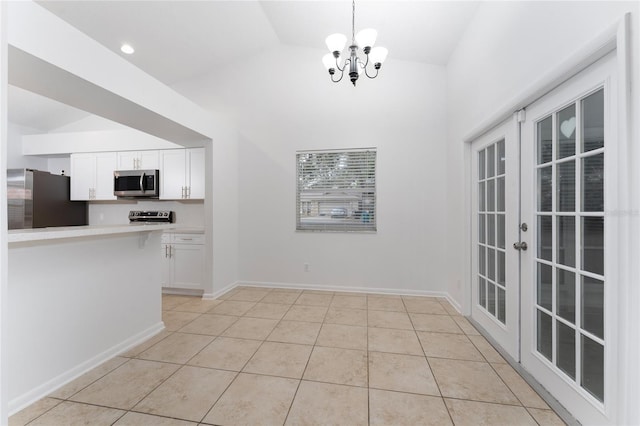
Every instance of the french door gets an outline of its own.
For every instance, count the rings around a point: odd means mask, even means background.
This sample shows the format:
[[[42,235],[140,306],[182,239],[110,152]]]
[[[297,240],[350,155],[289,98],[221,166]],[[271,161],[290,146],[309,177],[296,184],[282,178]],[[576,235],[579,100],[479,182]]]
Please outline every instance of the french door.
[[[610,277],[615,265],[615,221],[604,212],[616,210],[615,177],[616,139],[614,121],[616,114],[615,53],[611,53],[526,108],[526,118],[518,125],[517,120],[506,122],[472,143],[472,159],[477,163],[472,168],[473,283],[472,316],[498,343],[583,424],[614,424],[616,420],[615,405],[616,300],[615,283]],[[504,165],[488,170],[494,161],[505,161]]]
[[[522,127],[522,220],[531,224],[530,251],[521,254],[522,314],[521,363],[528,371],[583,424],[615,424],[614,400],[615,382],[613,361],[616,346],[615,331],[615,283],[608,279],[608,265],[614,261],[614,244],[611,219],[605,215],[605,211],[615,211],[614,164],[616,141],[613,120],[615,116],[615,54],[611,53],[527,108],[527,118]]]
[[[514,358],[518,358],[519,342],[519,280],[518,253],[509,247],[518,239],[519,188],[517,122],[513,120],[508,120],[481,137],[472,144],[474,159],[472,163],[472,173],[473,179],[472,204],[473,266],[472,317]]]

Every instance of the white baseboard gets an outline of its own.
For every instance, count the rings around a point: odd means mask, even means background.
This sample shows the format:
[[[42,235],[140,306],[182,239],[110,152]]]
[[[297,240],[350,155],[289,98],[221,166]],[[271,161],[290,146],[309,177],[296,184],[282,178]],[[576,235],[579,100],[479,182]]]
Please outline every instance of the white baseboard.
[[[195,296],[203,296],[203,290],[192,289],[188,289],[169,287],[163,287],[162,290],[162,294],[174,295]]]
[[[217,296],[238,286],[245,286],[269,288],[294,289],[324,291],[347,292],[376,294],[387,295],[404,295],[409,296],[413,295],[417,296],[440,297],[446,298],[450,302],[459,310],[459,305],[452,302],[449,293],[442,291],[419,290],[411,289],[387,288],[374,288],[366,287],[344,286],[308,284],[284,283],[264,282],[250,281],[239,281],[218,294]]]
[[[235,282],[231,284],[220,290],[216,291],[212,293],[205,293],[202,295],[202,299],[205,300],[213,300],[240,285],[245,285],[238,282]]]
[[[89,371],[117,355],[125,352],[157,334],[165,328],[164,324],[161,320],[160,322],[112,347],[72,368],[65,372],[8,402],[8,412],[10,416],[16,413],[37,401]]]

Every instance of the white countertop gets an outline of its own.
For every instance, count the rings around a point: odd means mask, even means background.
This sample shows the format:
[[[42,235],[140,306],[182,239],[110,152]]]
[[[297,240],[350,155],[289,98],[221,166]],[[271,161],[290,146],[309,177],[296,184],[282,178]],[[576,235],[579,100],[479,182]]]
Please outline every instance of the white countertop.
[[[141,232],[162,231],[173,230],[176,228],[176,224],[160,223],[148,223],[144,224],[107,225],[101,226],[80,226],[58,227],[11,230],[8,231],[8,243],[59,239],[98,236],[105,235],[121,234]]]

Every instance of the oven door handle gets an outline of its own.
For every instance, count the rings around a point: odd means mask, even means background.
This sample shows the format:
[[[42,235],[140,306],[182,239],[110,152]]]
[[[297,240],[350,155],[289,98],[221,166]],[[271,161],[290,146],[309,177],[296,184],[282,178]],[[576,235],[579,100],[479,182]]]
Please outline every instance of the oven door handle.
[[[144,189],[144,182],[145,174],[144,171],[141,175],[140,180],[140,191],[142,192],[146,191]]]

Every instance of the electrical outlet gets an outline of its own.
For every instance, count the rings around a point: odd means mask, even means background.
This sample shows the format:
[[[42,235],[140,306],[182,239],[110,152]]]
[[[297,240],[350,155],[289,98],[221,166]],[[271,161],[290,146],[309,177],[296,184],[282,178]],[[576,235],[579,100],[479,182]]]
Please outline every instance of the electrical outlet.
[[[310,272],[310,264],[308,263],[304,263],[304,271],[306,272]]]

